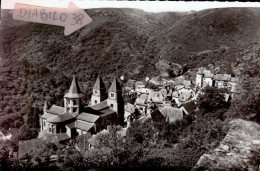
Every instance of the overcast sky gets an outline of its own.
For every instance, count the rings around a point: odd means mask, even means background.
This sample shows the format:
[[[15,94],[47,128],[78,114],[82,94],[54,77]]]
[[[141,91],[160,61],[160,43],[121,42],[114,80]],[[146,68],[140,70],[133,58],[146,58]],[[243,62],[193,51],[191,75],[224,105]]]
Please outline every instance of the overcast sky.
[[[247,3],[241,2],[179,2],[171,1],[173,2],[167,1],[109,1],[111,0],[105,1],[82,0],[43,0],[2,0],[1,9],[13,9],[15,3],[31,4],[33,5],[49,7],[55,7],[66,8],[69,2],[74,2],[78,7],[86,9],[93,8],[106,8],[104,7],[113,8],[136,8],[141,9],[148,12],[154,12],[175,11],[184,12],[193,10],[197,11],[210,8],[233,7],[260,7],[260,3],[256,2],[245,2]]]

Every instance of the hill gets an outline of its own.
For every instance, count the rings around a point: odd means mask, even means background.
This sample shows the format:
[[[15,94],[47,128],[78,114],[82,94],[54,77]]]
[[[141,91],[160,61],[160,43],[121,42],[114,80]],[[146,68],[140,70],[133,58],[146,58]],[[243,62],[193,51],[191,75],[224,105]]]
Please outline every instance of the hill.
[[[113,76],[125,75],[126,79],[143,79],[147,76],[157,76],[161,73],[155,64],[161,61],[166,61],[182,66],[184,74],[190,74],[194,76],[194,71],[200,66],[208,67],[213,65],[218,68],[220,72],[232,74],[240,78],[244,96],[234,102],[228,112],[224,116],[229,119],[240,118],[256,121],[260,124],[259,115],[254,111],[259,111],[256,101],[259,94],[260,36],[260,9],[254,8],[225,8],[221,9],[213,9],[190,13],[176,13],[172,12],[158,13],[149,13],[135,9],[97,9],[85,10],[94,21],[66,38],[63,34],[63,27],[17,21],[12,20],[11,11],[3,11],[1,30],[0,69],[1,95],[1,109],[0,124],[2,129],[20,128],[19,137],[14,136],[15,140],[32,138],[37,135],[37,129],[29,129],[38,127],[38,117],[42,112],[43,104],[45,100],[62,106],[64,93],[68,90],[71,80],[72,73],[76,73],[79,83],[84,94],[86,104],[89,99],[94,82],[98,74],[102,76],[108,88]],[[185,151],[185,156],[190,155],[190,151]],[[212,138],[219,140],[223,135]],[[211,125],[202,130],[211,129]],[[215,124],[215,117],[210,120]],[[192,161],[190,167],[197,162]],[[197,126],[191,123],[192,128]],[[193,160],[197,159],[201,156],[197,156]],[[207,118],[202,121],[208,122]],[[222,124],[216,123],[217,127]],[[203,139],[204,134],[199,138]]]

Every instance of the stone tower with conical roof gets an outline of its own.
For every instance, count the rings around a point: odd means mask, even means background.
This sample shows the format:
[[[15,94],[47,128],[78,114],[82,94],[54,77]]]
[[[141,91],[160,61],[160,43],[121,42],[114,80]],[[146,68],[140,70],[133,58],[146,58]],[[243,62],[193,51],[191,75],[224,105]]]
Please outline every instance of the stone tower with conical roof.
[[[65,112],[68,112],[72,114],[77,115],[80,113],[81,107],[81,102],[84,95],[82,94],[77,81],[75,77],[75,75],[73,75],[73,79],[69,90],[68,93],[65,94],[64,99],[64,104]]]
[[[114,78],[112,83],[108,91],[108,96],[107,103],[115,112],[116,110],[117,116],[117,124],[119,125],[123,125],[124,121],[124,103],[122,95],[122,89],[120,85],[120,84],[116,78]]]
[[[99,103],[107,99],[106,88],[104,83],[101,77],[99,75],[94,85],[93,89],[93,93],[91,99],[91,105],[94,105]]]

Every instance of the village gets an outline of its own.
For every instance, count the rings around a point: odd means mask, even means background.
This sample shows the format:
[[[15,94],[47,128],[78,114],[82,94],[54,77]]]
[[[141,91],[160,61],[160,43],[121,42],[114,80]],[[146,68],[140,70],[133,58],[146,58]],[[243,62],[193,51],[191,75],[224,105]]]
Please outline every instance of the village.
[[[31,148],[38,148],[43,140],[65,145],[71,139],[80,136],[85,136],[84,141],[84,145],[76,144],[76,150],[83,151],[93,148],[93,142],[95,142],[95,137],[100,134],[106,134],[110,125],[120,125],[123,129],[117,132],[123,136],[126,136],[126,131],[134,120],[145,122],[148,118],[155,122],[166,123],[173,123],[178,120],[182,120],[185,116],[194,114],[198,109],[198,96],[202,93],[202,89],[208,86],[212,87],[225,88],[227,91],[223,95],[226,102],[230,101],[238,92],[237,87],[238,79],[228,74],[215,74],[210,70],[200,67],[197,72],[195,80],[191,80],[182,75],[173,79],[169,79],[156,77],[150,79],[145,77],[145,81],[135,80],[128,80],[123,88],[121,86],[117,78],[114,78],[107,94],[105,85],[100,75],[97,79],[93,88],[93,93],[89,104],[84,105],[81,100],[84,95],[82,94],[75,75],[74,76],[69,90],[64,97],[64,107],[46,102],[43,108],[44,113],[40,117],[40,132],[38,138],[19,142],[19,149],[18,153],[12,150],[10,152],[10,157],[17,157],[22,160],[28,155]],[[52,155],[53,161],[56,161],[57,155]],[[2,133],[2,139],[6,137]],[[8,135],[9,140],[12,135]]]

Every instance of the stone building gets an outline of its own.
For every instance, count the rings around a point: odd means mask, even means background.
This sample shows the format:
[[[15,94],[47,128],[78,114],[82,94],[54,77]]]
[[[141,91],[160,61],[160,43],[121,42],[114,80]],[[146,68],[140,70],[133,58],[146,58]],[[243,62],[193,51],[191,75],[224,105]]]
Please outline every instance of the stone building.
[[[124,103],[122,95],[122,90],[120,84],[115,77],[108,91],[108,97],[107,97],[105,85],[100,76],[99,75],[97,79],[93,88],[93,93],[91,99],[91,103],[89,106],[85,106],[82,102],[82,99],[84,96],[81,91],[74,75],[69,91],[65,94],[64,99],[64,107],[59,106],[55,105],[48,106],[47,102],[45,102],[44,109],[44,114],[40,118],[41,131],[45,134],[50,134],[54,136],[58,141],[62,141],[80,135],[88,133],[94,134],[102,130],[107,128],[107,126],[112,124],[123,125],[124,123]]]

